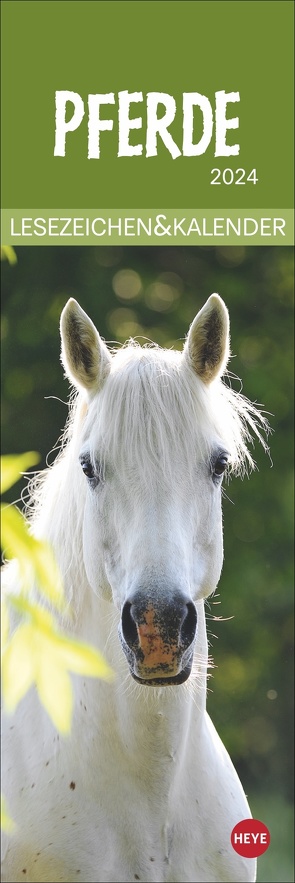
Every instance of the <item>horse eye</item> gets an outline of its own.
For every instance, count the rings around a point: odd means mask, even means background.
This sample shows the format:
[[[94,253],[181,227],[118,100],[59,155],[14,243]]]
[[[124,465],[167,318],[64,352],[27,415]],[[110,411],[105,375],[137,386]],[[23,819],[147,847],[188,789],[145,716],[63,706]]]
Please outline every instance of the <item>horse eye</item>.
[[[91,487],[94,488],[101,482],[103,477],[101,468],[99,464],[93,464],[89,456],[82,455],[80,459],[82,470],[88,481]]]
[[[220,454],[215,461],[213,467],[213,478],[217,478],[221,477],[224,473],[226,469],[228,462],[228,456],[225,454]]]
[[[94,469],[90,460],[87,459],[83,460],[85,459],[81,460],[81,464],[82,470],[84,474],[87,478],[92,479],[95,477]]]

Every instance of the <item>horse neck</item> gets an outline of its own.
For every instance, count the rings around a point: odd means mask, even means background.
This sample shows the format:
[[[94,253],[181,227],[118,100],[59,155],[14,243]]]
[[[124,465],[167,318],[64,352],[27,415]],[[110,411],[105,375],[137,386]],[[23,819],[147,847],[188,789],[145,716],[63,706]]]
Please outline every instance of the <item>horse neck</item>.
[[[119,694],[118,705],[120,712],[119,720],[126,738],[126,732],[128,728],[128,743],[134,753],[139,739],[141,739],[146,755],[150,757],[150,766],[152,770],[156,758],[166,766],[167,760],[175,762],[167,771],[168,777],[174,774],[184,761],[190,744],[195,738],[202,721],[206,703],[206,680],[202,669],[196,679],[192,678],[185,685],[157,688],[143,687],[135,688],[130,696]]]
[[[161,763],[167,763],[167,759],[178,759],[179,765],[187,749],[188,741],[195,739],[202,725],[206,704],[207,662],[207,641],[204,608],[204,601],[197,604],[198,626],[193,674],[185,684],[177,687],[142,687],[132,680],[117,634],[119,615],[108,603],[92,596],[83,629],[84,635],[89,634],[88,640],[94,643],[96,631],[96,643],[115,672],[114,684],[105,684],[101,681],[89,686],[90,690],[94,689],[97,699],[95,703],[104,735],[104,744],[108,743],[114,755],[118,752],[124,755],[127,763],[134,767],[137,762],[141,764],[143,756],[151,768],[155,769],[155,757]]]

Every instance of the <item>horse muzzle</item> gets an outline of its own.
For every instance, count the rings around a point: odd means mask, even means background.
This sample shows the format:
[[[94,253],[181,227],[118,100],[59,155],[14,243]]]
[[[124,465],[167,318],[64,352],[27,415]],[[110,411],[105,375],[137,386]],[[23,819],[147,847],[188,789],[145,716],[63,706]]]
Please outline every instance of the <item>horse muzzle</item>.
[[[139,683],[151,686],[158,686],[177,685],[183,683],[190,675],[192,664],[197,622],[197,615],[195,605],[179,593],[160,603],[152,597],[149,599],[141,593],[137,593],[123,605],[119,630],[119,635],[129,666],[131,675]]]

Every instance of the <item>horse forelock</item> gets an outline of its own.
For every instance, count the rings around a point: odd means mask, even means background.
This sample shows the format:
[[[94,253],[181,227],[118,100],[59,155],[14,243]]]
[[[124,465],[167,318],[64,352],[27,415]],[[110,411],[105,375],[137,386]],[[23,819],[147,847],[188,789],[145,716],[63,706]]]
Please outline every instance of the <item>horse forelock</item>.
[[[266,421],[259,411],[243,396],[233,391],[230,386],[218,379],[209,386],[205,385],[186,362],[180,352],[153,347],[142,347],[130,345],[119,350],[113,358],[112,370],[101,392],[95,397],[84,425],[83,433],[85,440],[89,439],[90,454],[104,463],[111,462],[119,470],[133,474],[148,486],[156,480],[159,487],[177,483],[177,467],[184,464],[188,479],[194,479],[196,463],[209,461],[214,445],[224,445],[230,456],[230,467],[233,473],[242,474],[254,464],[248,445],[255,434],[264,445],[260,430],[267,427]]]

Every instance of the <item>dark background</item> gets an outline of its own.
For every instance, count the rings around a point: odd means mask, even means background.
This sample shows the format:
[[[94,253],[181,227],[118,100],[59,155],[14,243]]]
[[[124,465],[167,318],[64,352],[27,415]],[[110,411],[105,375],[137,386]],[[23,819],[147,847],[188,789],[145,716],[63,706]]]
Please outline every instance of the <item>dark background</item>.
[[[225,562],[215,598],[208,605],[208,633],[215,665],[209,680],[208,709],[242,779],[254,815],[270,826],[273,848],[260,861],[260,880],[292,880],[289,812],[292,796],[293,717],[292,712],[293,590],[293,249],[274,247],[38,247],[16,249],[17,263],[2,263],[2,451],[7,454],[34,450],[40,451],[42,468],[66,421],[68,388],[59,359],[59,314],[69,296],[77,298],[107,341],[123,341],[130,336],[148,337],[162,345],[181,347],[190,323],[211,292],[218,291],[230,310],[233,356],[229,369],[242,379],[244,395],[264,406],[274,432],[270,441],[272,463],[258,443],[253,450],[258,469],[247,479],[230,481],[224,500]],[[25,483],[20,483],[11,490],[10,500],[14,501]]]

